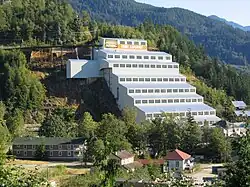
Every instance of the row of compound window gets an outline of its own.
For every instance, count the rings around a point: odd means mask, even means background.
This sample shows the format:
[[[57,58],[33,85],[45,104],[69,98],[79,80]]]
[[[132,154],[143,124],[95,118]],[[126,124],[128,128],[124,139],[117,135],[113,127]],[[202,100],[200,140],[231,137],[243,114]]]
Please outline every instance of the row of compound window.
[[[119,44],[125,45],[123,44],[132,45],[146,45],[146,42],[142,41],[143,42],[135,41],[127,41],[121,40],[120,39]]]
[[[179,67],[179,65],[167,65],[151,64],[113,64],[113,67],[116,68],[166,68],[170,69],[174,68],[178,69]]]
[[[158,104],[163,103],[161,104],[171,103],[169,104],[176,103],[194,103],[198,102],[199,103],[203,102],[203,99],[149,99],[147,100],[143,99],[145,100],[135,100],[135,104],[156,104],[154,103]]]
[[[116,60],[121,59],[126,60],[128,59],[133,60],[137,59],[138,60],[165,60],[170,61],[171,59],[171,57],[169,56],[144,56],[128,55],[114,55],[108,54],[107,57],[109,59],[118,59]]]
[[[139,93],[137,94],[142,93],[187,93],[192,92],[192,93],[196,92],[196,89],[192,88],[190,89],[129,89],[129,92],[130,94],[137,93],[135,94]]]
[[[184,78],[120,78],[120,82],[184,82],[187,80]]]
[[[50,155],[51,157],[54,156],[63,156],[62,151],[59,151],[58,154],[53,155],[53,151],[50,151]],[[71,151],[67,151],[67,156],[71,156],[72,155]],[[26,156],[27,156],[27,151],[23,151],[23,155]],[[21,152],[19,150],[15,152],[18,154],[16,155],[20,155]],[[32,151],[32,156],[35,156],[35,151]]]
[[[197,116],[210,115],[214,115],[217,113],[214,111],[200,111],[198,112],[191,112],[192,117],[193,116]],[[162,113],[156,113],[152,114],[147,114],[146,117],[149,118],[154,118],[161,117],[162,115]],[[189,114],[189,112],[181,112],[179,113],[173,113],[177,116],[184,117],[187,117]]]
[[[55,149],[57,148],[52,145],[49,145],[49,149]],[[72,145],[70,144],[68,144],[67,147],[67,149],[72,149]],[[23,145],[22,148],[24,149],[28,149],[28,146],[27,145]],[[37,147],[37,145],[32,145],[32,149],[36,149]],[[62,145],[58,145],[57,149],[62,149]],[[21,145],[16,145],[16,148],[21,148]],[[74,145],[74,148],[76,148],[76,145]]]

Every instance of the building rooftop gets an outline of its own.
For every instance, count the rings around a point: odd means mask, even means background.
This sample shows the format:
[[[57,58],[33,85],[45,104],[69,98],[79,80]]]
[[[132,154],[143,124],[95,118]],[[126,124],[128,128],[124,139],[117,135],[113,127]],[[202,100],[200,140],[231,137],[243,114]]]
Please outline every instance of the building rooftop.
[[[112,53],[120,55],[127,54],[138,55],[136,56],[143,55],[171,55],[167,53],[166,52],[154,51],[148,51],[144,50],[146,51],[140,50],[132,50],[124,49],[126,50],[122,49],[100,49],[100,51],[103,51],[101,52],[112,54]]]
[[[212,121],[217,122],[221,120],[220,118],[215,115],[211,115],[209,116],[194,116],[194,119],[197,121]]]
[[[244,116],[248,116],[249,118],[250,114],[250,111],[248,110],[244,111],[244,112],[240,110],[236,110],[235,113],[237,116],[242,116],[240,115]]]
[[[175,112],[186,112],[190,110],[191,112],[196,111],[194,112],[203,111],[214,111],[215,109],[203,103],[189,104],[181,104],[177,103],[177,104],[155,105],[139,105],[137,106],[138,108],[146,113],[155,113],[170,112],[168,113]]]
[[[186,99],[194,99],[192,98],[198,99],[202,99],[203,97],[197,94],[170,94],[166,93],[168,94],[162,94],[158,95],[152,94],[148,95],[150,94],[142,94],[140,95],[136,94],[132,95],[132,93],[130,96],[135,99],[160,99],[164,98],[169,99],[181,98]]]
[[[143,41],[147,42],[147,40],[141,39],[135,39],[121,38],[114,38],[102,37],[101,39],[115,40],[119,40],[132,41]]]
[[[129,152],[125,150],[122,150],[117,152],[116,151],[115,156],[116,156],[121,159],[125,159],[130,158],[135,156]]]
[[[183,89],[187,88],[191,89],[189,88],[195,88],[195,87],[187,83],[158,83],[136,83],[130,82],[132,83],[119,83],[123,86],[130,89],[134,88],[138,88],[138,89],[142,88],[149,89],[153,88],[166,89],[176,88],[180,89],[183,88]]]
[[[191,155],[188,154],[180,150],[177,149],[173,151],[168,153],[166,157],[164,158],[167,160],[185,160],[191,158]]]
[[[179,74],[163,74],[159,72],[159,74],[154,74],[150,73],[150,74],[147,72],[145,72],[145,74],[136,75],[135,73],[135,75],[127,74],[120,74],[120,73],[118,74],[119,78],[125,77],[134,78],[187,78],[183,75]]]
[[[82,138],[78,138],[72,139],[68,138],[52,137],[23,137],[21,138],[15,138],[13,142],[13,145],[40,145],[42,144],[47,145],[51,145],[68,144],[82,144],[84,143],[84,139]]]
[[[247,107],[247,106],[244,101],[232,101],[232,103],[234,106],[235,107],[239,107],[243,108]]]

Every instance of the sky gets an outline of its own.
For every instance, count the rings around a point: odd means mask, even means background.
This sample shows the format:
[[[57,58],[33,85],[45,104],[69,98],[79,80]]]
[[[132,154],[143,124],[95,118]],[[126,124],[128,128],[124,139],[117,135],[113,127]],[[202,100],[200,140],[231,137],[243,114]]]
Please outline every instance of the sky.
[[[135,1],[154,5],[155,6],[170,8],[171,7],[178,7],[188,9],[206,16],[212,15],[216,15],[229,21],[233,21],[244,26],[250,26],[250,0],[137,0]]]

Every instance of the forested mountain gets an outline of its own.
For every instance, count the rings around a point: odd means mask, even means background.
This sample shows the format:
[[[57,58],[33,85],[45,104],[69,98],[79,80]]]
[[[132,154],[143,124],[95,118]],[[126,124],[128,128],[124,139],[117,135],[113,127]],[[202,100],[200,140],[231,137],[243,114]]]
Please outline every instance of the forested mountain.
[[[160,8],[145,4],[135,2],[134,0],[68,0],[77,11],[87,10],[94,19],[106,21],[112,23],[133,26],[137,25],[148,19],[152,20],[155,24],[167,24],[173,26],[183,33],[185,34],[197,44],[202,44],[209,55],[214,57],[218,57],[223,61],[230,64],[244,65],[245,64],[250,63],[250,33],[235,29],[227,24],[195,13],[191,11],[178,8]]]
[[[240,30],[246,31],[250,31],[250,26],[243,26],[237,23],[231,21],[227,21],[227,20],[214,15],[212,15],[208,17],[225,23],[235,28],[242,29]]]

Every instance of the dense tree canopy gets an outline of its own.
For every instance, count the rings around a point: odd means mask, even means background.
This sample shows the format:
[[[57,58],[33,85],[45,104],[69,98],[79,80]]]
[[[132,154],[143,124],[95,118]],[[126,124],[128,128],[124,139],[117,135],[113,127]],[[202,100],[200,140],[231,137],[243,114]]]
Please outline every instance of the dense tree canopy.
[[[70,5],[62,1],[52,0],[38,0],[40,1],[32,0],[12,0],[11,3],[4,3],[2,6],[0,3],[0,43],[5,44],[15,44],[29,45],[45,43],[49,44],[76,43],[79,41],[83,42],[91,39],[91,34],[88,30],[87,24],[86,20],[81,20],[78,16],[73,10]]]

